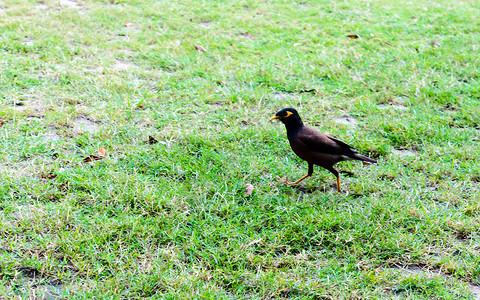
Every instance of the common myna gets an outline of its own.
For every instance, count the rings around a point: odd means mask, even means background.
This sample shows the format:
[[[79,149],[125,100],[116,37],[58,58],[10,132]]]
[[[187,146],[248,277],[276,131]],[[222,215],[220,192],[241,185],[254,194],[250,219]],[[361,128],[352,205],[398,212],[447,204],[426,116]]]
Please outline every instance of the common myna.
[[[285,124],[287,132],[287,136],[291,147],[297,156],[308,162],[308,174],[291,184],[297,184],[313,174],[313,166],[316,165],[323,167],[335,175],[337,180],[337,191],[342,192],[340,184],[339,172],[333,168],[336,163],[347,160],[359,160],[367,164],[377,163],[375,160],[360,154],[353,148],[347,144],[339,140],[324,134],[310,127],[304,126],[301,118],[296,110],[292,108],[284,108],[276,113],[270,120],[278,119]]]

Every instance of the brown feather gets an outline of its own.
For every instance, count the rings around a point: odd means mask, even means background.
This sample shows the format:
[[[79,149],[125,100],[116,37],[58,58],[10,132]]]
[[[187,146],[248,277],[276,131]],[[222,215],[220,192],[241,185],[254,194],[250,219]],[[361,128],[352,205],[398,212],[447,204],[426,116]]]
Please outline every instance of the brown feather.
[[[277,113],[273,119],[278,119],[285,124],[287,131],[287,136],[291,147],[295,154],[302,159],[308,162],[309,168],[308,174],[296,181],[295,184],[297,184],[307,177],[311,176],[313,172],[313,165],[318,165],[328,170],[337,177],[337,190],[341,192],[339,177],[339,173],[333,167],[337,162],[348,160],[359,160],[368,163],[376,163],[376,160],[360,154],[351,146],[333,137],[324,134],[315,129],[303,125],[302,121],[296,110],[291,108],[285,108]]]

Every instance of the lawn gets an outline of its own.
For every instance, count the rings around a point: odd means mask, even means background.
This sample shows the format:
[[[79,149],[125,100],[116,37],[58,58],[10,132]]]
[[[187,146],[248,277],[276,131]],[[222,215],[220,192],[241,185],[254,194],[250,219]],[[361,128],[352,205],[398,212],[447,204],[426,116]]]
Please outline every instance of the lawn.
[[[182,0],[178,1],[0,0],[0,299],[388,299],[480,299],[480,166],[476,160],[480,155],[480,1],[367,1],[254,1]],[[305,123],[352,145],[361,153],[377,159],[379,164],[368,166],[353,162],[338,163],[344,193],[336,193],[334,175],[316,166],[313,175],[294,188],[283,183],[306,175],[308,165],[291,151],[283,124],[268,120],[283,107],[296,107]]]

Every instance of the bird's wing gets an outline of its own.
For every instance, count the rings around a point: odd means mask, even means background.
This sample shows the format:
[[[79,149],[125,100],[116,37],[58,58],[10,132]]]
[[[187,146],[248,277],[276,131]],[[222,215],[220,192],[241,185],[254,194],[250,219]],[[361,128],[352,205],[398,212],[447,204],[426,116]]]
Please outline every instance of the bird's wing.
[[[296,139],[300,139],[307,147],[313,151],[329,154],[351,155],[358,152],[354,148],[347,144],[337,139],[324,134],[312,128],[305,127],[297,135]]]

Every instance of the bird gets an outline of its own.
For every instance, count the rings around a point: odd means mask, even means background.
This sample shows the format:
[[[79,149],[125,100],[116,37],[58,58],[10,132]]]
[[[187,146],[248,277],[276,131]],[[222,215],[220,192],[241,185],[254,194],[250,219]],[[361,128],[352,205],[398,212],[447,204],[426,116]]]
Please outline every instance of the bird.
[[[271,121],[278,119],[285,125],[289,142],[294,153],[299,157],[308,163],[308,173],[304,176],[292,183],[287,183],[290,185],[296,185],[313,174],[314,165],[322,167],[331,172],[336,177],[337,191],[342,194],[340,182],[339,172],[332,167],[339,162],[349,160],[357,160],[361,161],[365,164],[373,164],[378,162],[373,159],[358,153],[353,147],[335,138],[322,133],[313,128],[305,126],[299,114],[296,109],[288,107],[277,112],[270,120]]]

